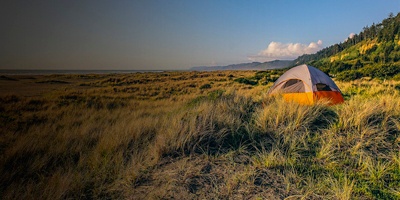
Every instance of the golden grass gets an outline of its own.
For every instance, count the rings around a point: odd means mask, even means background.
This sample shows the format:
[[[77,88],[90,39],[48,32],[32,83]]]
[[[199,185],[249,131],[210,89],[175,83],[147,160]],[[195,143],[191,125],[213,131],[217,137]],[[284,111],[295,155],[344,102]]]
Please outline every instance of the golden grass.
[[[183,72],[89,75],[38,76],[29,79],[15,76],[0,81],[0,90],[4,91],[0,97],[0,195],[4,199],[107,199],[112,198],[123,199],[198,198],[313,199],[347,199],[398,198],[400,184],[400,107],[399,82],[370,80],[338,83],[346,99],[345,104],[330,106],[323,102],[310,106],[284,102],[280,96],[270,97],[264,95],[271,84],[251,86],[235,82],[234,78],[255,76],[253,71],[224,71],[220,72]]]

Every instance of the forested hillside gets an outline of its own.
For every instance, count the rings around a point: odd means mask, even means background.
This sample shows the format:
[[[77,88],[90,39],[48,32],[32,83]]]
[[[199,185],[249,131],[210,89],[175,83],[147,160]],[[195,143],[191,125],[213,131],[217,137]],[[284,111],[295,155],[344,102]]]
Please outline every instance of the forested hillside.
[[[351,80],[358,79],[362,77],[367,77],[383,79],[393,79],[400,80],[400,13],[395,16],[391,13],[388,17],[378,24],[374,24],[364,27],[362,31],[351,38],[348,38],[345,42],[333,45],[323,49],[315,54],[305,55],[299,57],[294,61],[295,65],[306,63],[314,66],[333,76],[335,76],[340,80]]]

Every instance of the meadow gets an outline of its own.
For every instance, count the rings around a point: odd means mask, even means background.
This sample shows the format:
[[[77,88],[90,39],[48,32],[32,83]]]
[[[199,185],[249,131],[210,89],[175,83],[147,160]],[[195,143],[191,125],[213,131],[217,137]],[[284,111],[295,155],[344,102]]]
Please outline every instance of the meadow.
[[[56,75],[0,75],[0,195],[2,199],[261,199],[400,199],[400,82],[387,80],[367,79],[345,82],[336,81],[345,98],[345,103],[331,107],[324,101],[310,107],[283,101],[279,96],[271,97],[265,94],[282,71],[257,72],[253,71],[218,71],[214,72],[171,72],[120,74]]]

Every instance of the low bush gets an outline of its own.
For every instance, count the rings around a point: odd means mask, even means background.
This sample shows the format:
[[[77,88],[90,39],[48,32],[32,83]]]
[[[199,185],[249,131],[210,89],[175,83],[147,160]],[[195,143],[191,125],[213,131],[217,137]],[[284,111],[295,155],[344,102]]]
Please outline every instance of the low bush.
[[[253,85],[257,85],[258,83],[258,81],[254,80],[253,80],[246,78],[240,77],[242,78],[238,78],[233,81],[244,84]]]
[[[205,84],[201,86],[200,85],[200,89],[210,89],[211,87],[211,85],[209,84]]]

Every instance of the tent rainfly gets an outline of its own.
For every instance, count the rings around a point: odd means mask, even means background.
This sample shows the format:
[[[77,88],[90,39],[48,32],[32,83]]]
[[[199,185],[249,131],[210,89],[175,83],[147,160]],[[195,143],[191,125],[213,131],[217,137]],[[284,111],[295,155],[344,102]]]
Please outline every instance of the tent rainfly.
[[[343,103],[344,101],[343,97],[340,90],[331,78],[321,71],[313,67],[304,64],[292,68],[280,76],[268,92],[268,94],[273,95],[279,93],[281,93],[286,101],[293,101],[299,103],[299,104],[310,105],[314,104],[317,100],[324,99],[329,100],[331,105]]]

